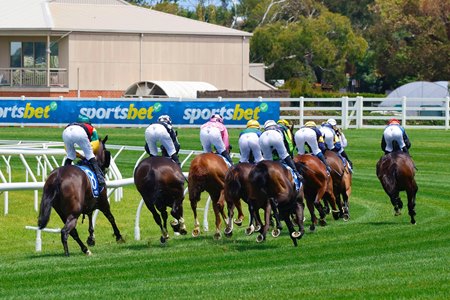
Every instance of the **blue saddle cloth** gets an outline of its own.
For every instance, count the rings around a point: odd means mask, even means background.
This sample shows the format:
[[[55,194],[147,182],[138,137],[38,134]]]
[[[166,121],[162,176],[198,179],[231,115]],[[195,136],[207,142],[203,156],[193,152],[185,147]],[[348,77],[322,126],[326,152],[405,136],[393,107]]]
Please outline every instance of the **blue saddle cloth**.
[[[290,171],[294,180],[296,191],[299,191],[301,187],[302,183],[294,172],[292,168],[283,162],[282,165]]]
[[[230,168],[232,165],[231,164],[223,155],[216,153],[216,154],[222,158],[225,162],[226,163],[228,168]]]
[[[96,174],[88,167],[84,165],[75,165],[79,168],[85,172],[91,183],[91,188],[93,196],[97,198],[100,194],[99,186]]]

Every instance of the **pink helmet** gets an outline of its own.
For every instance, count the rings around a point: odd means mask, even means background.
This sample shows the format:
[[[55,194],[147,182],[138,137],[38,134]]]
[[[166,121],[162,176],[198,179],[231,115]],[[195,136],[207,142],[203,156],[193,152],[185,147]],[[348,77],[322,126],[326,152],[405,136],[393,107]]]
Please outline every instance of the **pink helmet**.
[[[400,121],[398,119],[392,118],[394,119],[390,119],[387,124],[390,125],[391,125],[395,124],[400,125]]]

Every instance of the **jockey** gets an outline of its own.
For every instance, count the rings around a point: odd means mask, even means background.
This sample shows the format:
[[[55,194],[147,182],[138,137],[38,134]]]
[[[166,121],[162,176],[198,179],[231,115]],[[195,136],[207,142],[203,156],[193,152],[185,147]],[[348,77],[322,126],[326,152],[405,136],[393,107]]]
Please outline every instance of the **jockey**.
[[[283,119],[281,119],[277,121],[277,123],[282,131],[284,137],[284,141],[286,149],[291,157],[294,157],[295,143],[293,136],[293,125],[291,125],[288,120]]]
[[[77,144],[82,150],[86,159],[87,159],[93,170],[96,173],[100,190],[102,190],[105,185],[105,179],[102,171],[99,166],[94,154],[94,153],[98,148],[99,139],[97,131],[92,125],[90,120],[87,116],[79,115],[77,121],[67,125],[63,132],[62,136],[67,154],[67,158],[64,165],[71,165],[73,160],[75,160],[76,156],[75,144]]]
[[[240,133],[238,142],[240,151],[240,158],[239,162],[253,162],[257,163],[263,159],[259,142],[259,138],[261,134],[259,121],[252,119],[247,122],[246,128]]]
[[[320,130],[324,137],[324,143],[327,149],[336,152],[340,156],[343,161],[347,160],[349,164],[350,169],[352,169],[352,163],[349,159],[344,149],[347,145],[347,141],[344,134],[343,134],[341,129],[337,127],[337,123],[335,119],[329,119],[325,122],[321,124]]]
[[[205,153],[212,151],[212,146],[214,146],[218,153],[225,157],[230,164],[233,165],[233,163],[229,153],[230,148],[228,131],[227,130],[223,123],[223,117],[218,114],[213,114],[209,121],[202,125],[200,129],[200,138],[203,149]]]
[[[326,149],[324,143],[324,139],[323,135],[316,125],[314,121],[309,121],[296,132],[294,136],[298,151],[298,153],[302,155],[305,154],[305,143],[309,147],[312,153],[319,158],[326,167],[327,171],[330,173],[331,169],[325,159],[323,153]]]
[[[167,115],[162,115],[158,117],[157,122],[152,124],[148,126],[145,132],[145,139],[146,143],[145,148],[147,152],[150,156],[157,156],[158,152],[157,143],[161,144],[162,155],[166,157],[170,157],[174,161],[181,167],[181,164],[177,155],[180,149],[180,145],[177,138],[177,133],[173,130],[171,117]]]
[[[396,150],[400,150],[404,152],[409,154],[409,149],[411,145],[410,141],[406,133],[404,128],[400,125],[400,121],[396,119],[392,119],[388,121],[387,125],[384,130],[381,143],[381,147],[383,151],[387,154],[392,152]]]
[[[264,125],[264,131],[261,135],[259,140],[264,160],[274,160],[273,151],[276,151],[279,158],[285,162],[293,171],[299,180],[300,182],[303,178],[296,168],[295,164],[292,158],[289,154],[286,148],[285,143],[285,137],[283,131],[277,123],[273,120],[267,120]]]

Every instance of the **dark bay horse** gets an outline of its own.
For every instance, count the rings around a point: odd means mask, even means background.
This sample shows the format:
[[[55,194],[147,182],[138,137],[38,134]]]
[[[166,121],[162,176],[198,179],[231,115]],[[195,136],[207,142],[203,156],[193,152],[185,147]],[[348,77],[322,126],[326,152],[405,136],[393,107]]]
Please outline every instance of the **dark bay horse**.
[[[48,223],[50,216],[52,206],[60,217],[65,226],[61,229],[61,239],[64,249],[65,255],[69,256],[68,244],[67,243],[69,233],[79,245],[83,253],[90,255],[90,251],[80,239],[76,227],[79,216],[83,214],[88,216],[89,222],[89,236],[86,243],[90,246],[95,246],[94,230],[92,222],[92,214],[95,209],[101,210],[113,227],[115,237],[117,242],[124,242],[111,211],[107,196],[107,188],[103,189],[98,198],[94,198],[91,188],[91,180],[79,167],[71,165],[60,167],[51,172],[44,185],[38,221],[39,228],[44,228]],[[96,158],[102,171],[109,167],[110,155],[105,146],[108,137],[106,136],[104,140],[100,140],[99,147]]]
[[[257,238],[257,242],[263,242],[266,238],[266,234],[270,226],[271,212],[273,211],[275,215],[279,215],[282,220],[284,220],[287,226],[292,240],[295,246],[297,246],[297,240],[301,238],[304,234],[303,219],[304,208],[303,197],[303,188],[296,192],[295,184],[291,172],[280,163],[275,161],[263,160],[254,166],[249,175],[250,188],[249,197],[249,206],[255,216],[259,219],[259,209],[264,209],[264,220],[263,225]],[[291,219],[291,215],[296,216],[294,221],[299,227],[299,231],[295,230],[294,225]]]
[[[397,151],[385,155],[381,157],[376,166],[376,173],[386,193],[389,197],[394,208],[394,213],[396,216],[400,215],[403,204],[400,197],[400,191],[406,191],[408,202],[408,210],[410,217],[410,221],[412,224],[416,224],[415,217],[416,214],[415,207],[416,194],[418,190],[418,187],[415,180],[415,166],[413,161],[409,155],[401,151]]]
[[[224,198],[223,191],[226,172],[227,174],[228,167],[223,158],[223,157],[213,153],[202,153],[193,159],[190,165],[188,180],[189,199],[194,216],[194,228],[192,234],[195,237],[199,236],[200,232],[200,224],[197,215],[197,203],[200,201],[201,193],[206,190],[210,196],[215,216],[215,222],[216,228],[214,236],[215,239],[221,239],[221,234],[220,230],[221,222],[221,217],[226,223],[226,216],[224,212]]]
[[[349,198],[351,194],[351,190],[352,174],[349,169],[347,164],[345,164],[336,152],[327,150],[324,155],[331,169],[331,175],[333,182],[333,189],[336,200],[339,210],[340,217],[342,217],[344,221],[348,221],[350,217],[349,212]]]
[[[165,157],[147,157],[139,163],[134,172],[134,182],[146,205],[152,214],[155,221],[160,228],[162,235],[160,239],[161,244],[164,244],[169,237],[167,226],[168,213],[167,212],[167,207],[171,207],[171,214],[175,219],[170,223],[174,231],[183,235],[187,233],[183,217],[184,184],[185,178],[180,167],[172,159]]]
[[[332,178],[327,173],[325,165],[316,156],[310,154],[298,155],[294,157],[294,160],[297,168],[302,174],[304,178],[304,195],[311,217],[311,223],[310,230],[315,231],[315,226],[318,222],[314,208],[318,209],[320,220],[319,218],[319,223],[322,227],[326,225],[326,213],[322,205],[321,200],[324,199],[328,201],[332,206],[334,211],[333,215],[334,219],[338,219],[335,197],[333,191],[333,185]]]
[[[250,172],[254,165],[246,162],[242,162],[231,167],[226,174],[224,186],[224,196],[228,211],[228,217],[227,226],[225,230],[225,236],[232,236],[233,226],[234,207],[238,212],[238,218],[234,222],[236,225],[241,226],[244,216],[241,204],[241,199],[248,204],[248,196],[250,185],[248,178]],[[254,232],[255,228],[254,222],[255,218],[250,214],[249,218],[250,220],[249,227],[245,230],[248,235]]]

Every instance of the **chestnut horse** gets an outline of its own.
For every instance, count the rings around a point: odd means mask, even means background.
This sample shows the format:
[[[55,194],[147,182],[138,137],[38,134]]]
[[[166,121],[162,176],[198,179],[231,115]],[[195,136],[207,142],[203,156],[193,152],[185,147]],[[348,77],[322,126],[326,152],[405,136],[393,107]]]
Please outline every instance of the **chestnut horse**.
[[[94,184],[85,172],[77,166],[67,165],[58,168],[51,172],[44,185],[38,221],[38,225],[40,229],[44,228],[48,223],[50,216],[52,206],[60,217],[65,226],[61,229],[61,239],[64,249],[65,255],[69,256],[68,246],[67,242],[69,233],[79,245],[83,253],[87,255],[91,255],[91,251],[86,247],[79,237],[76,227],[78,218],[82,214],[88,216],[89,222],[89,236],[86,243],[90,246],[95,246],[94,230],[92,220],[92,214],[95,209],[101,210],[113,227],[115,237],[117,242],[124,242],[110,209],[110,205],[108,201],[106,187],[102,190],[97,199],[93,195],[91,185]],[[105,146],[108,136],[106,136],[104,140],[100,140],[99,148],[96,154],[96,158],[102,171],[109,167],[110,159],[110,155]]]
[[[318,222],[314,209],[315,208],[318,210],[320,219],[319,218],[319,223],[322,227],[326,225],[326,213],[321,203],[322,198],[330,202],[333,208],[333,216],[335,220],[339,218],[335,201],[335,197],[333,191],[333,185],[332,178],[327,173],[325,165],[316,156],[309,154],[299,155],[293,157],[297,168],[304,178],[304,195],[311,217],[311,223],[310,230],[315,231],[315,226]]]
[[[221,234],[220,230],[221,222],[221,216],[226,223],[226,216],[224,212],[224,198],[223,191],[226,172],[227,174],[228,167],[223,157],[217,154],[211,153],[202,153],[193,159],[190,165],[188,180],[189,197],[194,217],[194,228],[192,234],[195,237],[199,236],[200,232],[200,224],[197,215],[197,204],[200,200],[201,194],[203,191],[207,191],[211,199],[215,216],[215,220],[216,230],[214,236],[215,239],[221,239]]]
[[[401,210],[403,206],[399,193],[401,191],[406,191],[408,202],[408,210],[410,217],[410,221],[412,224],[416,224],[415,217],[416,214],[415,207],[416,194],[418,190],[418,187],[415,180],[415,166],[413,161],[409,155],[401,151],[397,151],[385,155],[381,157],[376,166],[376,173],[386,193],[389,197],[394,208],[395,217],[401,214]]]
[[[349,212],[349,198],[351,194],[351,190],[352,174],[348,167],[348,163],[344,165],[344,163],[337,153],[333,151],[327,150],[324,155],[331,169],[331,175],[333,182],[333,189],[336,200],[339,210],[340,217],[342,217],[344,221],[348,221],[350,217]]]
[[[224,186],[224,196],[228,211],[228,217],[227,226],[225,230],[225,235],[229,237],[232,236],[234,209],[236,207],[238,214],[238,218],[234,222],[236,225],[241,226],[244,216],[241,204],[241,199],[248,204],[248,194],[250,188],[248,178],[250,172],[254,165],[253,163],[242,162],[231,167],[226,174]],[[250,212],[249,225],[245,232],[249,235],[255,231],[255,225],[253,224],[255,219]]]
[[[134,182],[146,205],[152,214],[155,221],[160,228],[161,232],[160,242],[164,245],[169,236],[167,226],[168,213],[167,212],[167,207],[171,207],[171,214],[175,219],[170,223],[174,231],[183,235],[187,233],[183,217],[184,184],[185,178],[180,167],[171,159],[166,157],[156,156],[146,158],[139,163],[134,172]]]
[[[275,216],[279,215],[282,220],[284,220],[287,226],[292,240],[295,246],[297,246],[297,240],[301,238],[304,234],[303,219],[304,208],[303,197],[303,187],[297,192],[291,172],[280,163],[276,161],[263,160],[255,165],[249,174],[250,191],[249,192],[249,206],[252,214],[259,219],[259,209],[263,208],[265,210],[264,217],[265,220],[257,238],[257,242],[262,242],[266,239],[266,235],[270,225],[271,213],[273,211]],[[299,231],[296,231],[291,219],[291,215],[295,216],[295,222],[299,227]]]

